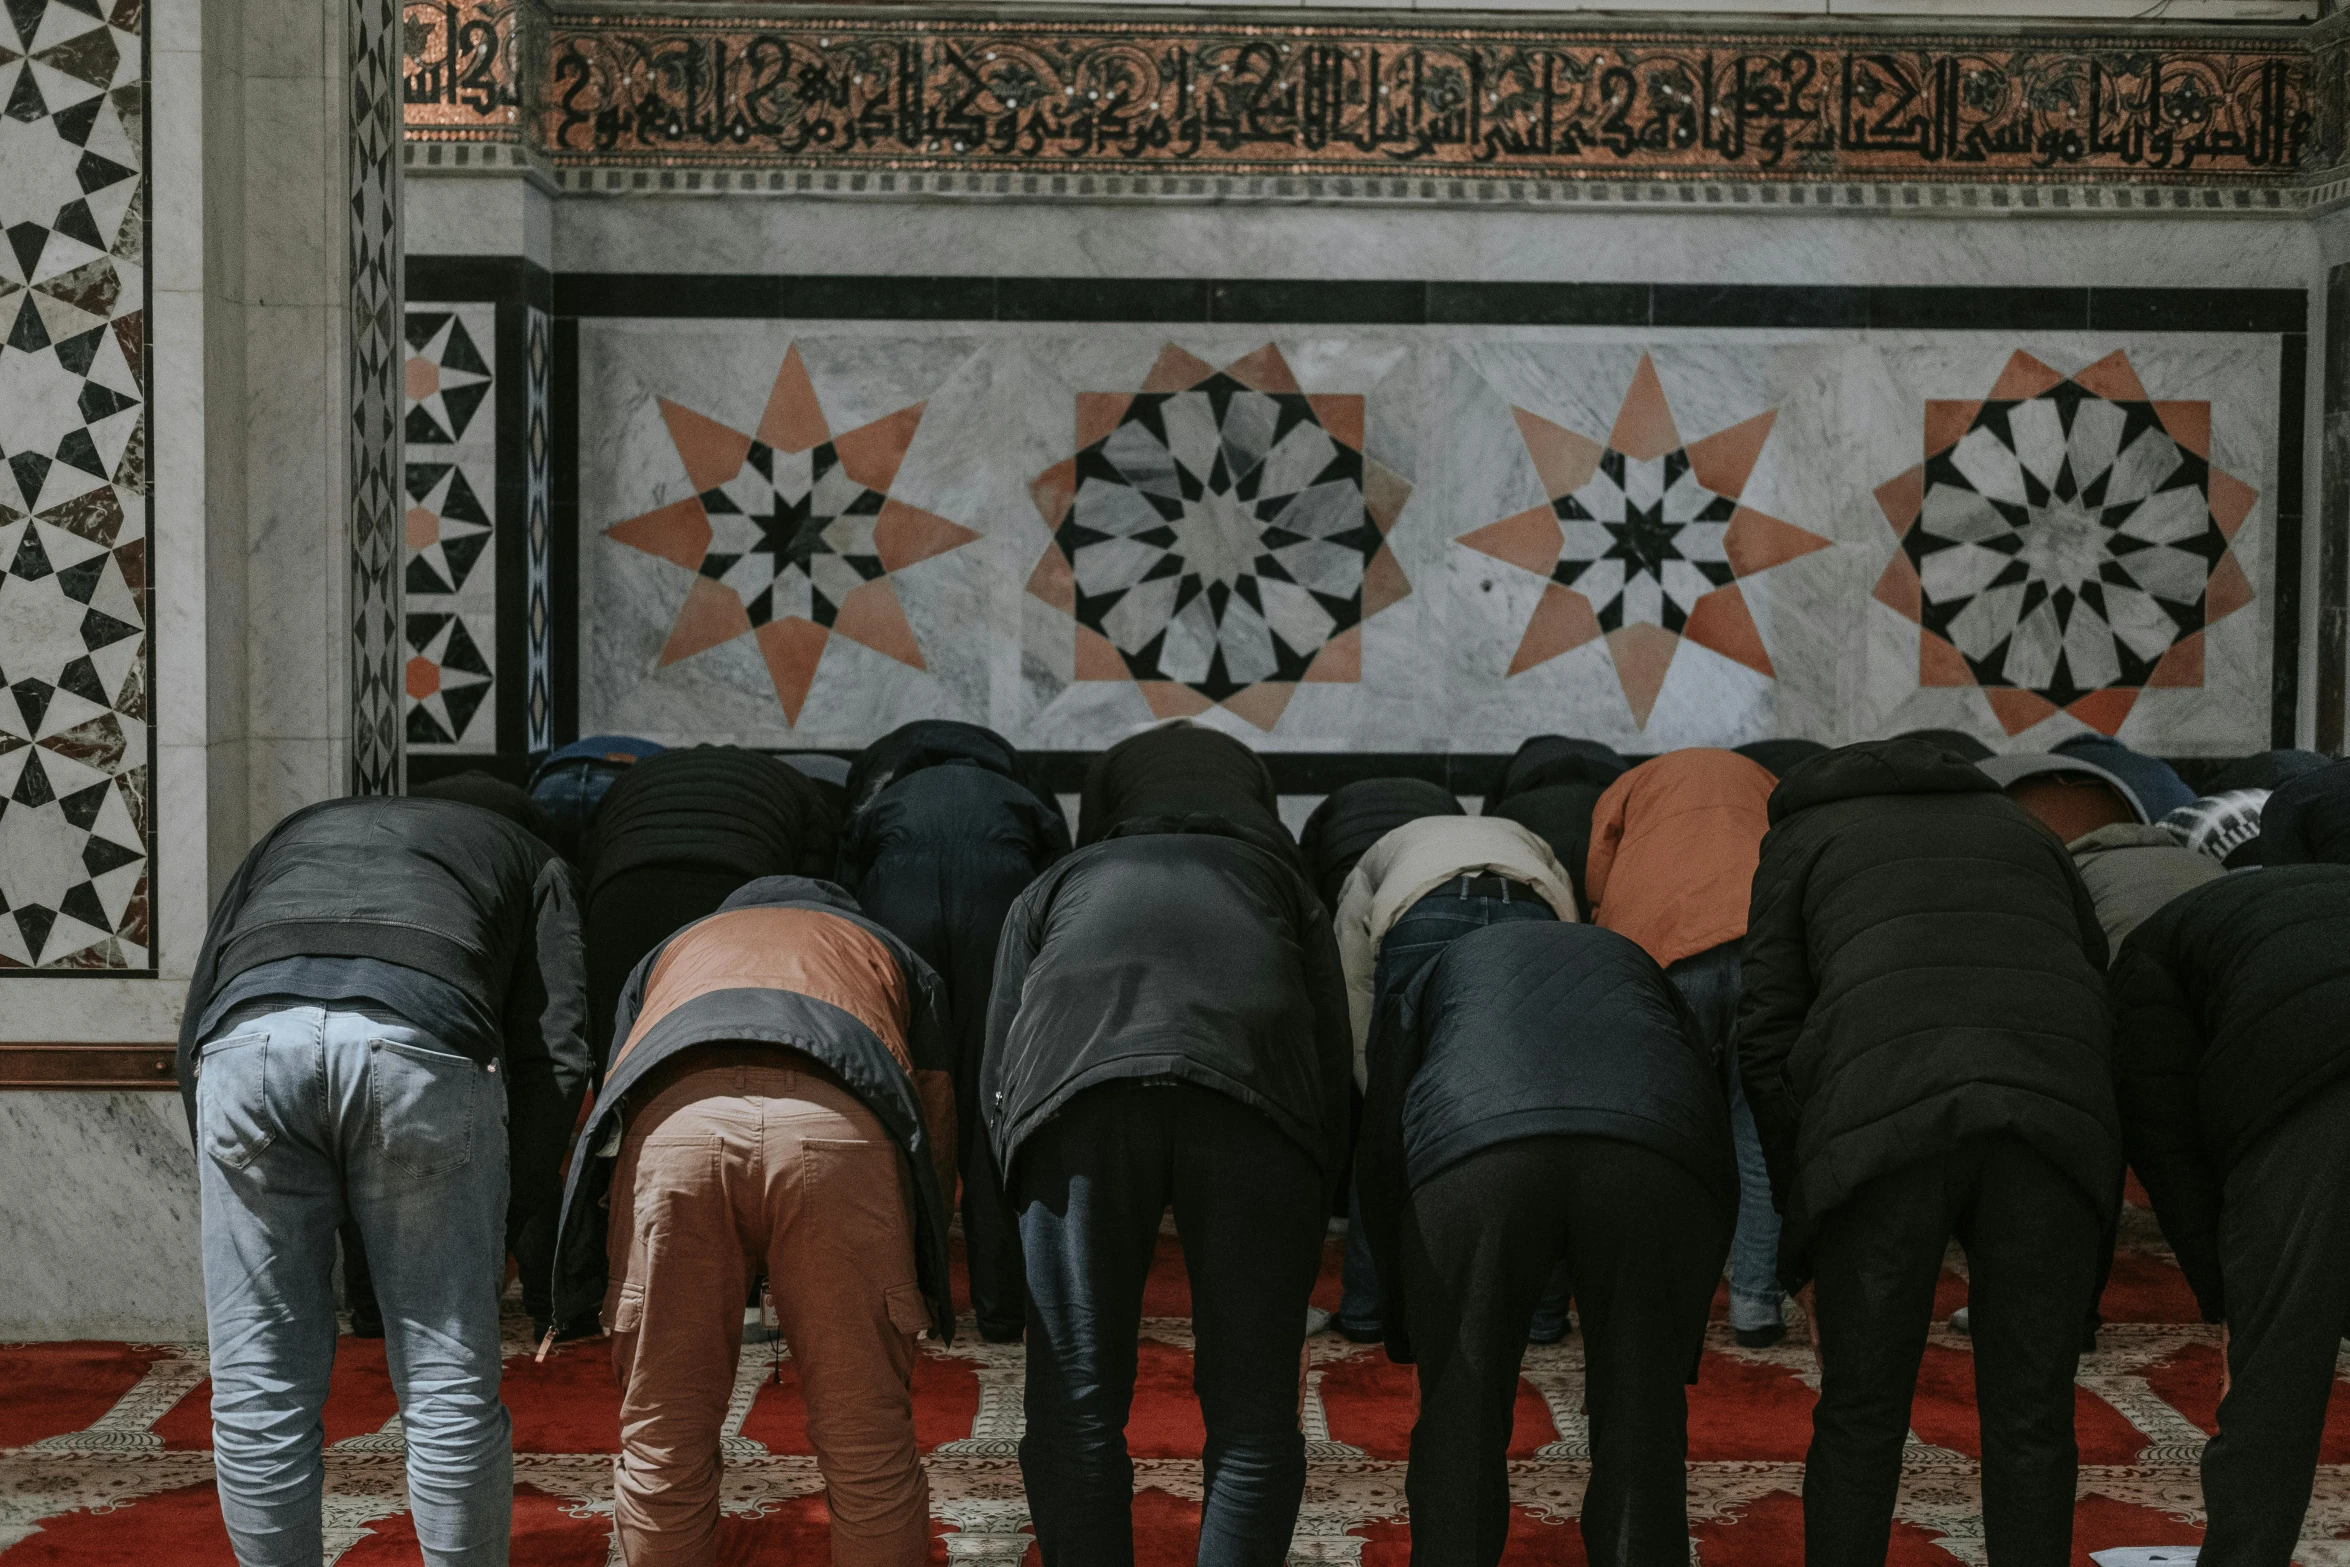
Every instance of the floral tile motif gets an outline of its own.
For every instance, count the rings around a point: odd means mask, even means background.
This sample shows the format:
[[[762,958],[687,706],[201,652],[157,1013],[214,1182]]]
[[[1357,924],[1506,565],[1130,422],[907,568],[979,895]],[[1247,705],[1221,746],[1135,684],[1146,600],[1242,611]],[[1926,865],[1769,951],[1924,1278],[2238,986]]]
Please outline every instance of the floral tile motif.
[[[1604,440],[1572,431],[1521,408],[1512,408],[1524,446],[1548,497],[1547,503],[1462,535],[1457,543],[1549,579],[1508,668],[1514,676],[1597,638],[1604,638],[1634,724],[1644,729],[1681,641],[1693,642],[1769,676],[1776,671],[1742,592],[1740,580],[1829,545],[1829,539],[1755,510],[1740,501],[1777,416],[1771,409],[1696,441],[1683,441],[1650,356],[1643,355],[1612,428]]]
[[[2017,734],[2061,710],[2102,733],[2116,733],[2145,689],[2203,686],[2205,629],[2254,600],[2254,588],[2231,549],[2258,493],[2210,462],[2210,401],[2152,399],[2123,351],[2067,375],[2018,350],[1982,400],[1926,402],[1924,462],[1878,487],[1876,497],[1898,542],[1874,596],[1919,625],[1919,684],[1980,688],[2006,733]]]
[[[893,573],[977,540],[979,533],[897,499],[889,491],[921,425],[925,404],[914,404],[846,432],[834,433],[796,345],[786,351],[756,430],[743,432],[663,397],[660,410],[692,494],[604,530],[612,541],[668,561],[690,573],[658,664],[665,667],[746,635],[755,640],[788,723],[797,725],[829,642],[842,636],[918,670],[927,665],[891,582]]]
[[[404,455],[403,574],[404,589],[403,724],[408,749],[419,754],[486,753],[496,750],[497,568],[495,307],[489,304],[419,304],[405,310],[405,358],[402,369]]]
[[[0,969],[133,973],[154,968],[149,916],[151,836],[149,579],[142,142],[145,95],[144,21],[137,1],[22,0],[0,25],[0,421],[0,781]]]
[[[1273,729],[1301,682],[1361,680],[1363,622],[1411,591],[1386,539],[1411,492],[1410,483],[1363,454],[1364,398],[1358,394],[1305,394],[1276,344],[1269,344],[1222,369],[1168,344],[1136,393],[1080,393],[1077,405],[1078,453],[1034,479],[1030,493],[1054,538],[1028,580],[1028,592],[1072,618],[1077,680],[1132,680],[1156,716],[1189,715],[1219,704],[1262,729]]]

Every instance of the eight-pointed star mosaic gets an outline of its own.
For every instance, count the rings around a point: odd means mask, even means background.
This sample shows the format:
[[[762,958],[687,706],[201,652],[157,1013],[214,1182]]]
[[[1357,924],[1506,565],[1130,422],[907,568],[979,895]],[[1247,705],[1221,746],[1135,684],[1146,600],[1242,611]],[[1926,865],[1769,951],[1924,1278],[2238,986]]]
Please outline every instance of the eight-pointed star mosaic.
[[[658,406],[695,494],[610,527],[606,536],[693,572],[659,662],[664,667],[741,636],[755,638],[788,721],[796,724],[830,638],[844,636],[919,670],[927,666],[890,581],[892,572],[975,541],[977,532],[899,500],[888,493],[925,411],[920,402],[840,435],[832,434],[796,344],[786,354],[755,431],[747,434],[664,398]]]
[[[1358,394],[1305,394],[1277,346],[1270,344],[1220,369],[1174,345],[1166,345],[1138,392],[1077,395],[1077,453],[1036,478],[1030,492],[1054,538],[1031,575],[1027,591],[1074,620],[1076,679],[1134,682],[1156,716],[1189,715],[1219,704],[1262,729],[1273,728],[1301,682],[1352,682],[1361,679],[1361,623],[1410,592],[1386,539],[1410,493],[1410,483],[1363,454],[1364,398]]]
[[[1514,675],[1603,636],[1636,725],[1645,728],[1679,645],[1686,638],[1769,676],[1775,672],[1740,587],[1741,579],[1828,545],[1830,540],[1747,507],[1740,500],[1776,418],[1772,409],[1697,441],[1683,443],[1650,356],[1643,354],[1609,436],[1603,443],[1516,407],[1512,411],[1548,501],[1460,537],[1458,543],[1547,578],[1507,673]]]
[[[1878,488],[1877,499],[1899,541],[1874,596],[1920,626],[1919,679],[1925,687],[1978,687],[2010,736],[2063,711],[2100,732],[2115,734],[2145,689],[2202,686],[2206,627],[2250,603],[2255,593],[2231,546],[2258,496],[2248,485],[2212,466],[2210,403],[2150,399],[2125,353],[2117,352],[2069,376],[2018,350],[1981,401],[1928,400],[1924,420],[1926,461]]]

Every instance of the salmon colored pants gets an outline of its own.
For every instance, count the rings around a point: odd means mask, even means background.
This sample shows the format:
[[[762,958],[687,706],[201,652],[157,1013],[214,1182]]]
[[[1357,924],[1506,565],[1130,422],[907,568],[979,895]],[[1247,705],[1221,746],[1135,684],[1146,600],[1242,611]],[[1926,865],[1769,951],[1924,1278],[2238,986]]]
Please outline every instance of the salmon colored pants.
[[[833,1561],[840,1567],[915,1567],[929,1547],[928,1488],[916,1451],[911,1386],[915,1333],[931,1324],[915,1273],[910,1179],[903,1156],[874,1115],[830,1076],[795,1053],[751,1046],[700,1049],[648,1077],[645,1102],[632,1113],[615,1174],[609,1242],[612,1284],[604,1307],[623,1396],[616,1474],[616,1530],[629,1567],[701,1567],[716,1561],[722,1430],[733,1394],[746,1293],[761,1258],[805,1398],[810,1439],[827,1486]]]

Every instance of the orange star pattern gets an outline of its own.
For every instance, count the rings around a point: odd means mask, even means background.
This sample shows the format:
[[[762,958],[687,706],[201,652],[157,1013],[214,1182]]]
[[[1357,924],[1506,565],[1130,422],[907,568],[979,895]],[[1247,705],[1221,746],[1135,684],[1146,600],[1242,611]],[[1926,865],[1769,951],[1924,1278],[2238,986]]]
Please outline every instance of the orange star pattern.
[[[921,402],[835,436],[795,344],[787,352],[756,430],[747,434],[663,397],[658,406],[694,494],[606,528],[606,537],[692,572],[659,662],[662,668],[746,635],[755,639],[788,722],[797,724],[826,647],[834,636],[843,636],[919,670],[927,665],[890,580],[895,571],[973,542],[979,533],[899,500],[888,493],[924,415]]]

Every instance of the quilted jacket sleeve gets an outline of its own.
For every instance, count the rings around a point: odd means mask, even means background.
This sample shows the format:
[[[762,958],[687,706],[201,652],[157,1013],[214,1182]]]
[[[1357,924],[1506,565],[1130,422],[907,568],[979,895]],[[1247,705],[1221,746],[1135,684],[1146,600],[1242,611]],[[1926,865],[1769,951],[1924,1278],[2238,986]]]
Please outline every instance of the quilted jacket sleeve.
[[[1804,856],[1799,846],[1776,828],[1765,839],[1755,877],[1742,960],[1742,991],[1737,1020],[1735,1054],[1768,1169],[1774,1206],[1784,1213],[1793,1187],[1800,1109],[1789,1082],[1788,1062],[1816,995],[1803,916]]]
[[[2126,939],[2108,978],[2116,1022],[2116,1089],[2127,1158],[2150,1197],[2159,1223],[2208,1322],[2225,1321],[2217,1232],[2223,1187],[2200,1136],[2196,1077],[2207,1045],[2194,1011],[2176,979],[2175,925],[2159,914]]]

